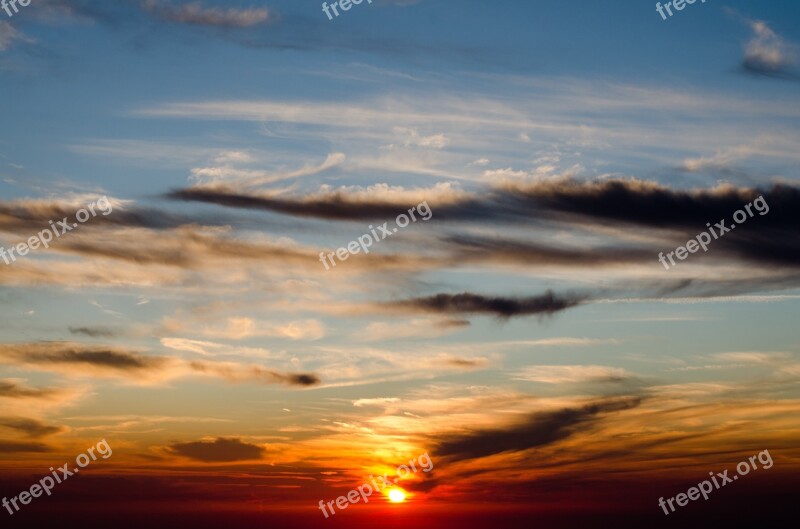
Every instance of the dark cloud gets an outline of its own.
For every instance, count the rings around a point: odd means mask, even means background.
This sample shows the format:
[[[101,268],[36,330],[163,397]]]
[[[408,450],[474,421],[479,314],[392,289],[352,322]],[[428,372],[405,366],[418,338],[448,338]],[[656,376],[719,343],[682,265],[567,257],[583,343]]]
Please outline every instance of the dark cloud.
[[[231,382],[254,382],[274,384],[278,383],[294,386],[312,386],[320,383],[320,378],[311,373],[288,373],[267,369],[261,366],[228,362],[217,362],[198,360],[191,361],[163,356],[146,356],[136,352],[92,345],[64,342],[51,343],[0,344],[0,361],[80,375],[86,374],[86,369],[91,368],[96,372],[108,375],[128,377],[135,379],[159,377],[165,379],[189,376],[195,374],[204,374],[219,377]]]
[[[447,358],[442,361],[443,365],[454,367],[461,369],[474,369],[486,366],[487,360],[483,358],[472,359],[456,358]]]
[[[256,192],[248,192],[221,185],[213,186],[198,186],[174,190],[164,195],[166,199],[214,204],[234,208],[268,211],[297,217],[344,221],[376,221],[393,218],[418,204],[399,200],[355,198],[342,191],[335,191],[313,198],[274,196]],[[437,204],[432,200],[428,201],[437,218],[441,215],[444,220],[480,221],[490,219],[498,220],[518,218],[521,213],[526,217],[530,217],[529,213],[509,209],[512,204],[502,204],[509,200],[504,192],[490,191],[480,198],[470,197],[449,200],[446,204]],[[522,204],[514,204],[515,209],[521,208]]]
[[[83,335],[96,338],[100,337],[105,338],[110,338],[116,336],[116,331],[106,327],[69,327],[70,334],[79,335]]]
[[[631,409],[639,406],[643,400],[639,397],[621,397],[605,399],[578,407],[531,414],[524,422],[503,428],[482,430],[475,432],[452,435],[440,439],[436,451],[436,456],[474,459],[511,451],[522,451],[551,444],[565,439],[580,431],[586,430],[604,414]]]
[[[471,322],[469,320],[461,318],[448,318],[436,322],[436,326],[440,328],[465,328],[471,326]]]
[[[52,451],[52,449],[46,445],[34,442],[20,442],[0,440],[0,452],[5,453],[43,453]]]
[[[719,257],[732,257],[762,263],[786,266],[800,266],[800,217],[796,213],[800,207],[800,191],[797,187],[780,184],[760,190],[725,186],[713,189],[688,191],[671,189],[654,183],[631,180],[613,180],[591,183],[566,182],[561,185],[547,184],[532,187],[519,192],[553,215],[559,215],[563,222],[615,223],[680,231],[681,235],[669,236],[670,246],[674,248],[710,229],[719,236],[710,243]],[[733,216],[740,210],[747,220],[734,228]],[[730,231],[721,236],[722,229],[715,226],[723,220]],[[752,218],[744,206],[751,204]]]
[[[293,386],[311,386],[319,384],[321,381],[318,376],[308,373],[284,373],[263,368],[259,366],[242,366],[196,360],[189,363],[190,368],[198,372],[216,375],[234,382],[245,381],[259,381],[269,383],[281,383]]]
[[[244,461],[262,458],[264,451],[263,447],[243,442],[237,438],[218,438],[212,441],[201,441],[173,444],[167,448],[173,454],[204,462],[221,462]]]
[[[38,438],[58,433],[64,430],[62,427],[47,425],[37,420],[24,418],[10,417],[0,417],[0,427],[10,429],[21,433],[30,438]]]
[[[282,375],[287,381],[290,385],[310,386],[319,384],[322,381],[316,375],[310,374],[291,374],[287,375]]]
[[[712,243],[717,256],[785,266],[800,266],[800,217],[794,213],[800,209],[800,188],[779,183],[763,189],[734,187],[729,185],[706,189],[683,190],[670,188],[655,182],[632,179],[609,179],[597,181],[565,179],[491,189],[482,195],[453,198],[441,204],[429,201],[438,221],[449,221],[535,224],[554,228],[611,225],[654,229],[652,236],[661,240],[651,248],[619,246],[580,249],[475,236],[450,236],[444,239],[457,259],[502,261],[583,266],[641,263],[652,258],[665,248],[675,248],[723,220],[729,228],[735,213],[741,210],[749,219]],[[404,203],[373,199],[356,199],[341,192],[310,198],[275,197],[246,193],[220,187],[199,187],[174,191],[167,196],[172,199],[205,202],[236,208],[258,209],[307,218],[344,221],[391,219],[411,205]],[[751,205],[752,216],[746,212],[745,205]]]
[[[523,298],[493,297],[470,293],[453,294],[439,294],[431,296],[415,298],[387,303],[385,306],[414,311],[431,312],[441,314],[486,314],[504,318],[529,315],[548,316],[578,305],[587,300],[588,296],[571,294],[565,295],[557,295],[550,291],[546,291],[543,295]]]
[[[180,375],[181,361],[165,357],[143,355],[137,352],[109,346],[71,342],[42,342],[34,343],[0,344],[0,364],[6,363],[26,368],[53,372],[82,377],[88,376],[119,377],[135,380],[176,377]]]
[[[222,186],[213,187],[195,187],[175,190],[165,195],[168,199],[199,202],[237,208],[263,210],[294,216],[338,220],[364,220],[394,217],[417,204],[380,201],[355,203],[342,193],[334,193],[321,199],[299,199],[274,197],[246,193]]]
[[[59,393],[55,390],[51,389],[41,389],[24,386],[10,380],[0,380],[0,397],[13,398],[17,398],[21,399],[26,398],[47,398]]]
[[[764,217],[770,226],[784,225],[788,221],[792,227],[800,226],[800,218],[791,213],[800,203],[800,188],[779,184],[763,190],[728,186],[704,190],[675,190],[657,183],[633,179],[612,179],[585,182],[567,178],[552,181],[490,189],[479,197],[469,195],[440,204],[429,200],[438,220],[507,221],[536,219],[562,221],[575,220],[564,216],[569,215],[656,227],[692,227],[732,216],[733,212],[762,195],[768,204],[777,210]],[[415,204],[382,200],[355,199],[342,192],[333,192],[321,197],[310,198],[274,197],[256,193],[251,194],[224,187],[194,187],[172,191],[164,196],[174,200],[203,202],[237,208],[266,210],[294,216],[335,220],[361,220],[391,218]]]
[[[762,217],[754,210],[761,226],[800,227],[800,217],[792,213],[800,203],[800,188],[779,184],[763,190],[725,186],[711,189],[691,190],[675,190],[657,183],[631,179],[619,179],[585,182],[567,179],[528,186],[511,187],[503,191],[509,198],[513,197],[531,208],[544,208],[549,218],[568,220],[564,215],[569,214],[615,222],[666,228],[703,228],[707,222],[715,222],[721,219],[730,219],[733,213],[762,195],[770,208],[769,214]]]
[[[521,216],[527,212],[562,224],[579,225],[613,224],[635,228],[640,227],[681,232],[673,234],[662,231],[651,233],[661,241],[651,251],[666,251],[681,245],[710,229],[720,237],[715,239],[710,235],[715,256],[719,258],[734,258],[772,265],[800,267],[800,217],[796,213],[800,207],[800,188],[779,184],[764,189],[740,188],[729,186],[699,190],[675,190],[653,182],[617,179],[594,182],[564,180],[508,189],[504,191],[508,215]],[[498,258],[528,258],[536,262],[566,264],[570,260],[587,265],[627,262],[637,263],[648,257],[644,248],[606,248],[588,249],[583,252],[538,246],[527,243],[497,242],[454,238],[451,242],[458,244],[470,256],[483,249],[497,252]],[[723,235],[716,224],[724,220],[727,229],[734,225],[733,216],[740,210],[747,220]],[[440,220],[446,217],[446,213],[436,212]],[[752,215],[746,211],[745,205],[749,205]]]
[[[592,248],[566,248],[532,242],[477,235],[452,235],[442,239],[443,243],[447,245],[455,256],[454,261],[459,262],[467,261],[476,262],[492,261],[530,265],[552,265],[581,267],[605,265],[618,265],[653,261],[653,249],[621,246]]]
[[[106,369],[124,371],[145,371],[158,369],[164,366],[165,358],[144,356],[136,353],[120,350],[103,349],[79,348],[72,344],[56,344],[24,345],[10,345],[0,346],[0,359],[14,360],[25,364],[42,365],[84,365]]]

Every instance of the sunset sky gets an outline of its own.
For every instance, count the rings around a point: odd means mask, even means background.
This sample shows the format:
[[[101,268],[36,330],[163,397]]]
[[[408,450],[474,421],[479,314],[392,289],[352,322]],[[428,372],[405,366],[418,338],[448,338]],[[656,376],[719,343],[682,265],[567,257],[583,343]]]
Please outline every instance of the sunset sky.
[[[11,499],[103,439],[114,451],[12,515],[0,506],[5,528],[72,520],[76,527],[467,527],[711,527],[750,527],[789,515],[800,490],[800,148],[800,4],[795,0],[694,2],[664,21],[652,3],[639,0],[378,0],[360,3],[329,21],[317,0],[34,0],[10,16],[0,11],[0,248],[14,248],[65,217],[76,228],[0,268],[0,495]],[[326,519],[318,506],[425,454],[434,466],[399,480],[405,501],[390,502],[387,489]],[[665,516],[658,504],[766,449],[775,462]],[[668,269],[658,259],[753,203],[748,219]],[[392,235],[328,268],[319,259],[386,225]],[[432,213],[392,232],[397,217],[415,207]],[[76,212],[100,200],[109,209],[78,225]]]

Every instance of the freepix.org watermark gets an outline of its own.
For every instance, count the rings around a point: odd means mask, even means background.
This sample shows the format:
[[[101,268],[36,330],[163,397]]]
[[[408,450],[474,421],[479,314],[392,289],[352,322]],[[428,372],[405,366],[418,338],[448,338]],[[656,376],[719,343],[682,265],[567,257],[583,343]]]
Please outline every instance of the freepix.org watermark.
[[[754,216],[752,209],[753,205],[760,216],[766,215],[769,211],[769,207],[762,195],[760,196],[751,203],[745,205],[743,210],[741,209],[736,211],[733,216],[734,223],[729,227],[725,226],[726,221],[724,219],[717,223],[712,228],[710,223],[706,223],[710,233],[702,232],[693,239],[688,241],[685,246],[680,246],[671,252],[667,253],[665,257],[663,252],[660,252],[658,260],[663,264],[666,270],[671,269],[666,260],[668,258],[672,266],[676,265],[673,256],[676,256],[680,260],[684,260],[688,257],[689,253],[695,253],[702,247],[704,252],[708,252],[708,245],[712,240],[712,234],[714,240],[719,238]],[[714,229],[720,230],[718,235]]]
[[[97,460],[96,450],[103,459],[108,459],[113,453],[111,448],[104,438],[94,447],[88,448],[86,452],[81,454],[76,457],[76,463],[79,468],[69,469],[69,463],[66,463],[56,471],[51,466],[52,478],[49,474],[43,478],[37,483],[31,486],[29,490],[24,491],[9,500],[5,496],[2,500],[3,507],[7,509],[10,515],[12,515],[20,510],[17,500],[23,505],[28,505],[33,499],[41,496],[43,492],[50,496],[55,485],[61,483],[77,473],[92,462]],[[14,512],[11,508],[13,504]]]
[[[697,0],[672,0],[667,2],[662,6],[661,2],[656,2],[656,10],[661,16],[663,20],[667,20],[667,15],[664,13],[665,9],[671,18],[673,15],[672,8],[678,11],[682,11],[688,3],[690,5],[695,3]],[[705,3],[707,0],[701,0],[701,3]]]
[[[720,473],[708,472],[711,477],[711,481],[707,480],[698,483],[697,487],[690,487],[686,493],[681,493],[674,497],[669,498],[665,503],[663,497],[659,498],[658,504],[663,510],[665,515],[671,514],[667,510],[667,504],[673,513],[675,511],[673,500],[680,506],[686,506],[689,500],[697,500],[702,495],[707,502],[709,493],[737,480],[741,476],[747,475],[751,469],[757,470],[756,459],[759,461],[764,469],[770,469],[773,465],[773,460],[767,449],[758,454],[750,457],[746,460],[739,463],[736,468],[738,475],[728,476],[728,468]]]
[[[16,6],[18,2],[21,7],[26,7],[30,4],[32,0],[0,0],[0,7],[6,12],[9,17],[13,16],[11,9],[13,8],[14,13],[18,13],[20,9]]]
[[[334,500],[325,503],[321,499],[318,505],[326,519],[329,517],[326,507],[330,508],[330,513],[335,515],[334,503],[340,510],[344,510],[351,504],[357,503],[363,499],[363,503],[369,503],[368,498],[375,492],[381,492],[387,487],[392,488],[402,478],[414,472],[418,471],[414,458],[406,465],[400,465],[396,471],[398,477],[390,480],[387,473],[379,477],[380,483],[376,482],[376,478],[370,475],[370,480],[372,484],[366,483],[348,492],[346,496],[341,496]],[[416,462],[419,463],[421,470],[426,473],[433,469],[433,461],[427,452],[417,458]],[[402,498],[395,499],[393,492],[404,497],[403,493],[397,489],[393,489],[390,493],[390,499],[401,502]]]
[[[363,0],[336,0],[329,6],[327,2],[323,2],[322,7],[323,12],[328,16],[329,20],[333,20],[334,16],[331,15],[331,9],[337,18],[339,14],[337,7],[344,11],[349,11],[352,7],[353,4],[357,5],[361,4]],[[373,0],[367,0],[367,1],[371,5]]]
[[[105,196],[92,203],[87,205],[86,209],[81,209],[76,212],[75,216],[76,222],[70,224],[68,216],[59,221],[49,220],[50,227],[29,238],[26,242],[20,243],[8,249],[0,246],[0,259],[1,257],[7,266],[16,261],[18,256],[26,256],[31,250],[35,250],[42,246],[48,248],[54,237],[58,238],[62,235],[77,228],[81,224],[98,215],[94,208],[97,207],[104,217],[113,212],[113,208],[108,198]]]
[[[426,200],[408,210],[408,216],[404,213],[399,215],[395,221],[397,227],[390,229],[387,222],[377,228],[380,232],[380,237],[371,224],[369,227],[372,235],[368,234],[364,234],[354,241],[349,242],[346,247],[339,248],[335,253],[331,252],[326,255],[323,251],[320,254],[320,260],[327,270],[331,270],[326,260],[329,259],[335,268],[334,257],[338,257],[340,261],[344,261],[348,259],[351,254],[355,255],[362,251],[368,254],[370,248],[374,242],[378,242],[398,232],[400,228],[405,228],[412,221],[416,223],[417,219],[415,212],[419,213],[423,221],[429,220],[434,215]]]

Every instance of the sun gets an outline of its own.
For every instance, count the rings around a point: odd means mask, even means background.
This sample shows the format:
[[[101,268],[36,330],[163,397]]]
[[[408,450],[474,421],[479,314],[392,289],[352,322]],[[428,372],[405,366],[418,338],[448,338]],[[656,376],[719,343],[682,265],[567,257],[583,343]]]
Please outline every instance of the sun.
[[[404,502],[406,497],[405,493],[400,489],[395,488],[389,491],[389,498],[391,502],[398,503]]]

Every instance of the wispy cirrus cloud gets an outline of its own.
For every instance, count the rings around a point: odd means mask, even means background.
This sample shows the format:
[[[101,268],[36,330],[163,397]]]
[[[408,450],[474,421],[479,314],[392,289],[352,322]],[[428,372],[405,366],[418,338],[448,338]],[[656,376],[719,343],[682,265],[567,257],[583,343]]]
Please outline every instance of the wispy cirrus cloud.
[[[10,24],[4,21],[0,21],[0,52],[3,52],[9,49],[17,42],[33,42],[28,38],[22,33],[16,29]]]
[[[519,370],[515,375],[515,379],[551,384],[570,383],[599,382],[621,382],[633,378],[633,374],[622,368],[594,365],[540,365],[538,366],[527,366]]]
[[[230,317],[218,322],[206,322],[194,329],[171,319],[166,323],[171,331],[185,331],[191,329],[193,333],[200,334],[206,337],[239,340],[255,337],[271,337],[295,340],[318,340],[326,336],[326,330],[324,325],[321,321],[312,319],[289,321],[281,323],[260,321],[247,317]]]
[[[316,164],[308,164],[295,170],[271,171],[260,169],[237,167],[236,164],[247,163],[253,163],[244,153],[234,151],[220,154],[215,161],[223,164],[204,167],[196,167],[191,170],[191,178],[198,182],[198,186],[214,188],[224,185],[230,185],[240,189],[249,188],[281,181],[319,174],[343,164],[347,157],[342,153],[330,153],[322,163]]]

